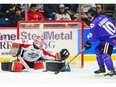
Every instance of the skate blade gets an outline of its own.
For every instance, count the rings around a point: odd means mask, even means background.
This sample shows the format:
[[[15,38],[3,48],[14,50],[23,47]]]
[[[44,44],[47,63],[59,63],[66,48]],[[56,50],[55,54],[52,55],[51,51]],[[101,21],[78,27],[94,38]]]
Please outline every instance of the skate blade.
[[[114,75],[110,74],[104,74],[104,76],[108,76],[112,77]]]
[[[104,74],[104,76],[108,76],[113,77],[111,76],[116,76],[116,74]]]
[[[94,73],[95,76],[99,77],[104,76],[105,73],[100,73],[98,74]]]
[[[98,74],[94,74],[95,76],[95,77],[108,79],[110,78],[114,78],[116,75],[114,76],[115,75],[111,76],[113,75],[109,75],[102,73]]]

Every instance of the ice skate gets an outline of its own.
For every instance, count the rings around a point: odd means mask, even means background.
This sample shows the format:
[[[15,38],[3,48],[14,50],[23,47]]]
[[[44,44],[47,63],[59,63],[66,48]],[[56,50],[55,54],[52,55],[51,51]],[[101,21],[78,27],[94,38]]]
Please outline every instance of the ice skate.
[[[116,75],[116,71],[113,69],[109,71],[110,72],[104,75],[105,76],[111,76]]]
[[[99,70],[94,71],[95,74],[105,73],[106,72],[104,64],[103,66],[101,66]]]

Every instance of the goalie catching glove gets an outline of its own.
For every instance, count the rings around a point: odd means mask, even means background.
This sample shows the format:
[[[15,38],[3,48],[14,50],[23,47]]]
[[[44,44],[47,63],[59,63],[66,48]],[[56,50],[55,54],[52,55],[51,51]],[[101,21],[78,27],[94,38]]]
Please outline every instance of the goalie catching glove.
[[[90,49],[92,45],[92,44],[87,41],[85,45],[84,44],[85,50],[86,50]]]
[[[68,50],[66,49],[62,49],[58,54],[58,60],[62,60],[60,61],[67,59],[68,58],[70,54]]]
[[[68,50],[67,49],[63,49],[58,53],[56,55],[57,60],[51,61],[46,61],[46,71],[55,71],[55,72],[60,70],[63,71],[63,72],[66,71],[70,71],[70,67],[68,63],[65,61],[63,60],[66,60],[69,56],[70,54]],[[63,69],[61,68],[64,67]],[[61,69],[62,69],[63,70],[61,70]]]

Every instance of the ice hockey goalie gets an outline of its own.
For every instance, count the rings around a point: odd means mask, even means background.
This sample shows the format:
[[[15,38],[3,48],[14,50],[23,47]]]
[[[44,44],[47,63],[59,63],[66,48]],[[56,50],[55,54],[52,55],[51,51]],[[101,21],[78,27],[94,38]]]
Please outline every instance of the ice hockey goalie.
[[[58,53],[55,54],[57,55],[53,55],[48,52],[42,48],[42,47],[44,43],[43,39],[41,37],[37,37],[37,38],[32,41],[33,40],[17,40],[13,42],[12,43],[11,49],[10,52],[13,57],[19,57],[19,55],[22,59],[23,57],[23,59],[30,68],[37,69],[45,68],[47,72],[48,71],[56,71],[60,69],[65,65],[67,66],[67,64],[64,60],[69,57],[70,54],[67,49],[63,49]],[[1,67],[3,71],[9,71],[20,72],[24,69],[25,69],[22,63],[17,59],[17,60],[9,62],[11,61],[8,61],[2,62]],[[69,70],[69,64],[67,69],[66,67],[63,71],[67,71],[68,70],[69,72],[70,68]],[[47,64],[44,64],[45,63]]]

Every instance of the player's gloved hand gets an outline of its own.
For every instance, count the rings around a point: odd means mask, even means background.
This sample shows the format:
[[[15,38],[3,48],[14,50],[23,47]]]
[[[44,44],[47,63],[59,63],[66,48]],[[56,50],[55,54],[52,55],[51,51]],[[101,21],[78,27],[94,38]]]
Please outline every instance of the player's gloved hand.
[[[86,50],[90,49],[92,45],[92,44],[87,41],[85,45],[84,44],[85,50]]]

